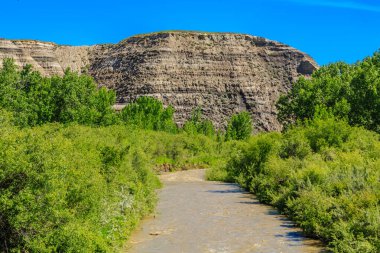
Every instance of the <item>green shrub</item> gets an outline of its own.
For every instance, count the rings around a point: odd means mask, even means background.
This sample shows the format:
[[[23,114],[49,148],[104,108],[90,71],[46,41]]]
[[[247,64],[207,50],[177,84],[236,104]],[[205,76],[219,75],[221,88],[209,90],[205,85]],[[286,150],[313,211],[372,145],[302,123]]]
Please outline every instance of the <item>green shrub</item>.
[[[380,252],[379,228],[380,170],[380,143],[378,134],[361,128],[351,127],[344,121],[338,121],[333,118],[316,118],[306,123],[290,128],[283,134],[261,134],[253,137],[232,156],[226,166],[214,168],[208,173],[211,177],[221,178],[226,181],[234,181],[250,191],[256,194],[260,201],[273,205],[282,212],[289,215],[308,235],[321,239],[326,242],[330,250],[334,252]]]
[[[225,137],[226,140],[244,140],[250,137],[250,136],[252,132],[252,122],[250,114],[247,112],[240,112],[240,113],[233,115],[229,121],[227,127]]]
[[[341,62],[331,64],[322,67],[314,72],[311,79],[300,78],[293,86],[290,92],[281,96],[277,104],[279,112],[278,116],[280,121],[287,126],[293,123],[297,120],[313,119],[317,111],[322,109],[326,110],[339,119],[347,120],[350,125],[357,126],[362,126],[370,130],[380,132],[380,94],[378,91],[380,88],[380,52],[375,52],[372,57],[368,57],[363,60],[351,65]]]
[[[174,169],[199,168],[223,166],[232,147],[232,143],[223,143],[220,151],[216,150],[219,143],[203,135],[191,136],[185,133],[177,134],[136,129],[120,125],[96,128],[76,125],[49,124],[39,127],[19,129],[10,125],[8,114],[3,111],[0,115],[0,230],[0,251],[23,252],[115,252],[125,241],[140,219],[152,211],[156,202],[155,190],[160,185],[153,170],[158,161],[170,162]]]
[[[170,106],[164,109],[162,102],[154,98],[150,97],[139,97],[136,101],[132,103],[127,105],[120,113],[120,117],[127,125],[131,125],[137,128],[141,129],[154,130],[158,130],[170,132],[177,132],[177,127],[174,121],[173,116],[174,112],[174,108]]]
[[[202,112],[200,108],[196,108],[192,113],[190,119],[186,121],[183,127],[183,129],[186,133],[194,135],[195,134],[202,134],[206,136],[212,137],[214,136],[216,132],[212,122],[210,120],[204,119],[202,117]]]
[[[292,157],[303,159],[308,156],[311,152],[311,148],[308,140],[305,135],[305,131],[301,131],[298,129],[294,131],[288,131],[288,132],[284,134],[280,153],[279,152],[280,157],[284,159]]]
[[[21,70],[18,69],[12,59],[4,59],[3,66],[0,70],[0,107],[5,109],[14,114],[14,122],[20,126],[33,126],[51,122],[59,122],[64,123],[75,122],[90,125],[110,125],[116,123],[117,119],[116,115],[111,106],[115,103],[116,97],[114,91],[109,91],[104,88],[98,89],[92,77],[85,75],[79,75],[67,69],[62,77],[55,76],[51,77],[43,77],[38,71],[33,71],[31,65],[27,65]]]

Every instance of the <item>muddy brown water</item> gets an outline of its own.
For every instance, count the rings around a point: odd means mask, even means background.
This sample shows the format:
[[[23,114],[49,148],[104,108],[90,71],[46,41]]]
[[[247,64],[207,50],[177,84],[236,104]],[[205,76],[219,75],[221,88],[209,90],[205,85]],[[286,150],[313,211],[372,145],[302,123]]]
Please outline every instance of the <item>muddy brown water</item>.
[[[253,195],[245,192],[236,185],[218,182],[204,181],[205,170],[192,170],[167,174],[160,176],[165,186],[159,192],[159,201],[155,215],[143,221],[141,225],[132,236],[124,252],[131,253],[257,253],[279,253],[284,252],[311,253],[324,252],[321,244],[317,241],[305,238],[300,230],[294,227],[293,223],[270,207],[259,203]]]

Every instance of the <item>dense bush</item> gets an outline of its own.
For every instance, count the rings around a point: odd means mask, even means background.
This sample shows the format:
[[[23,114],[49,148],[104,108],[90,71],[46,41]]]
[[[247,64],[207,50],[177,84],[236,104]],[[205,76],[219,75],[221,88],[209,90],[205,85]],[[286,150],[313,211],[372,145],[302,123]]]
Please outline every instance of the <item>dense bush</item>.
[[[63,123],[74,122],[90,125],[110,125],[115,123],[117,118],[111,106],[115,103],[115,92],[106,90],[105,88],[98,89],[96,84],[90,76],[82,75],[66,70],[64,76],[43,77],[39,72],[32,70],[30,65],[26,65],[22,70],[18,70],[12,59],[4,59],[3,66],[0,70],[0,108],[3,108],[13,113],[15,123],[20,126],[33,126],[51,122],[59,122]]]
[[[222,148],[218,151],[218,143],[204,136],[189,136],[185,134],[173,134],[162,132],[136,130],[125,126],[113,126],[96,128],[74,125],[65,126],[58,124],[49,124],[39,127],[19,129],[10,125],[12,114],[1,111],[0,120],[0,251],[23,252],[113,252],[123,243],[142,216],[152,211],[156,201],[154,190],[160,185],[152,169],[163,164],[168,164],[174,169],[220,166],[229,152],[228,143],[222,143]]]
[[[227,127],[225,135],[225,139],[228,140],[244,140],[248,138],[249,138],[252,133],[252,120],[250,114],[247,112],[240,112],[240,113],[233,115],[232,116],[229,121]]]
[[[373,56],[367,58],[362,61],[352,65],[340,62],[321,67],[320,69],[314,72],[311,79],[300,78],[294,85],[290,92],[280,98],[277,106],[279,110],[279,120],[286,125],[292,124],[297,120],[312,119],[316,113],[321,110],[326,110],[331,113],[336,117],[347,120],[351,125],[362,126],[370,130],[380,132],[380,52],[376,52]]]
[[[265,133],[249,138],[252,128],[249,113],[241,113],[231,117],[225,134],[216,133],[213,123],[203,117],[198,107],[180,131],[173,121],[173,108],[164,106],[155,98],[141,97],[117,114],[111,107],[115,101],[115,93],[103,88],[99,90],[91,77],[66,71],[63,77],[44,77],[27,66],[18,71],[12,60],[5,60],[0,75],[0,251],[9,252],[113,252],[122,244],[141,217],[152,211],[156,200],[155,189],[160,185],[152,169],[165,170],[212,167],[207,173],[209,179],[236,182],[257,195],[261,201],[273,205],[291,217],[307,234],[324,240],[333,252],[380,252],[380,169],[380,141],[377,133],[349,125],[359,125],[379,132],[380,90],[380,52],[354,65],[338,63],[323,67],[314,73],[312,80],[299,79],[289,94],[282,97],[278,103],[279,118],[287,127],[284,133]]]
[[[190,134],[202,134],[210,137],[214,136],[216,132],[212,122],[210,120],[206,119],[202,116],[202,112],[200,108],[196,108],[192,113],[189,120],[184,123],[183,130],[186,132]]]
[[[58,125],[47,125],[40,128],[35,128],[21,131],[12,127],[2,128],[0,142],[1,149],[0,162],[1,171],[0,178],[0,227],[1,235],[0,251],[25,252],[110,252],[125,239],[141,217],[149,213],[154,206],[156,197],[154,191],[158,184],[156,176],[152,173],[147,155],[135,144],[132,148],[130,138],[119,129],[94,129],[76,126],[64,128]],[[107,133],[114,130],[116,135]]]
[[[283,134],[274,133],[268,134],[263,134],[252,137],[246,145],[240,145],[240,150],[228,163],[224,170],[216,169],[208,174],[219,175],[219,179],[238,182],[246,189],[256,194],[261,201],[275,206],[284,213],[289,215],[308,235],[319,238],[325,241],[333,252],[380,252],[380,214],[379,210],[380,188],[380,144],[379,135],[373,132],[354,127],[350,127],[347,123],[330,118],[319,118],[308,122],[303,125],[291,128]]]
[[[139,97],[136,101],[127,105],[120,113],[120,117],[126,124],[134,126],[140,129],[154,130],[158,130],[170,132],[177,132],[177,127],[173,118],[174,108],[170,106],[164,109],[162,102],[154,98],[150,97]]]

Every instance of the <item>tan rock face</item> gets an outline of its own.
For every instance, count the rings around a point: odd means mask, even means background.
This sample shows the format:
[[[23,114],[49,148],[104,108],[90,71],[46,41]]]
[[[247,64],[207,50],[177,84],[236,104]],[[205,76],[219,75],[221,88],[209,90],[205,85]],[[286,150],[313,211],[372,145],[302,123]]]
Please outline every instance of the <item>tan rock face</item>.
[[[100,45],[88,47],[73,47],[33,41],[18,41],[0,40],[0,58],[13,57],[19,65],[29,63],[46,75],[61,74],[67,66],[76,71],[86,71],[93,76],[100,86],[106,86],[116,90],[119,104],[127,103],[139,96],[153,96],[175,107],[177,123],[181,124],[187,119],[193,108],[200,106],[204,112],[218,127],[222,127],[233,113],[245,110],[251,112],[256,129],[261,130],[280,130],[281,126],[276,119],[275,103],[280,94],[288,91],[293,81],[302,75],[309,75],[317,68],[317,64],[309,56],[289,46],[262,38],[247,35],[223,33],[166,32],[131,37],[115,45]]]
[[[64,71],[68,67],[75,71],[81,72],[89,63],[89,53],[92,47],[82,46],[78,47],[64,46],[59,46],[53,43],[28,40],[8,40],[0,39],[0,62],[5,58],[13,58],[18,66],[23,66],[30,63],[34,68],[34,69],[39,71],[44,75],[50,76],[55,75],[63,75]]]

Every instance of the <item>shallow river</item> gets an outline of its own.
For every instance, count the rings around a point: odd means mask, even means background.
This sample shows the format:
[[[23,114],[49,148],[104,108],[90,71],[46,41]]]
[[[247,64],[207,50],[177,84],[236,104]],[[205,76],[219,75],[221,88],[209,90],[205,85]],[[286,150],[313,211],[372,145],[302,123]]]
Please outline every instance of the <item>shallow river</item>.
[[[310,253],[323,252],[319,242],[304,238],[300,230],[294,227],[290,221],[270,207],[260,204],[254,196],[241,190],[237,185],[217,182],[209,182],[204,180],[204,170],[193,170],[162,175],[161,178],[165,187],[159,191],[159,201],[156,213],[153,217],[146,219],[132,236],[126,250],[130,253],[254,253],[280,253],[295,252]]]

